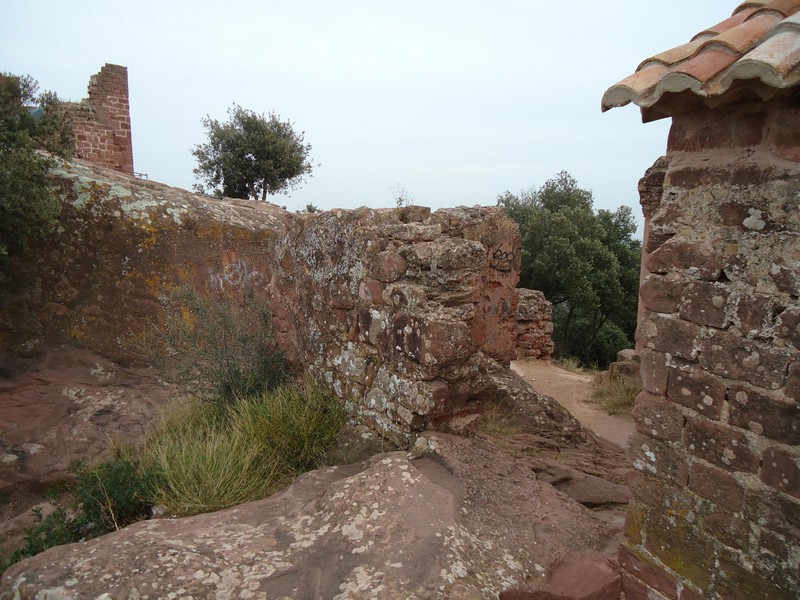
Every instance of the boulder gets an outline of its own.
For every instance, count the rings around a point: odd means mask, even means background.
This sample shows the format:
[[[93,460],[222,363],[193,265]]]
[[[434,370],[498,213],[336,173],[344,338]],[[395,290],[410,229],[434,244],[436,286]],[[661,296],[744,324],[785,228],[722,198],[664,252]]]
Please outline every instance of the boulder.
[[[0,598],[164,598],[168,597],[221,598],[496,598],[502,591],[515,588],[531,591],[542,589],[560,556],[587,549],[601,550],[619,531],[536,476],[532,470],[485,440],[429,432],[419,439],[412,453],[398,452],[382,454],[355,465],[326,468],[303,475],[285,491],[265,499],[218,512],[188,518],[148,520],[97,539],[49,550],[10,567],[0,579]]]

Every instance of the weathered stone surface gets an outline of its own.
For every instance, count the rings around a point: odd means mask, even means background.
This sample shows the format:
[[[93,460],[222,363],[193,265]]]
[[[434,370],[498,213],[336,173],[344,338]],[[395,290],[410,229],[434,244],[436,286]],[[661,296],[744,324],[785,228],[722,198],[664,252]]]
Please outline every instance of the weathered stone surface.
[[[682,439],[685,417],[679,408],[672,403],[664,400],[662,396],[655,395],[645,391],[639,394],[636,399],[636,403],[632,413],[638,432],[661,441],[676,441]]]
[[[783,349],[773,347],[762,342],[745,339],[729,333],[713,330],[700,342],[699,364],[709,372],[728,378],[742,380],[767,389],[779,389],[783,386],[789,363],[790,353]]]
[[[349,407],[387,437],[408,444],[419,429],[441,421],[447,409],[459,414],[473,409],[478,399],[487,399],[486,365],[496,359],[507,366],[517,355],[516,286],[521,258],[518,228],[499,208],[455,208],[432,213],[426,208],[338,210],[314,215],[293,214],[267,203],[207,198],[75,162],[60,164],[52,175],[64,204],[62,230],[33,249],[25,260],[12,261],[9,273],[14,284],[0,289],[0,333],[13,344],[38,336],[48,342],[68,341],[116,358],[127,354],[120,342],[150,329],[163,315],[162,297],[183,284],[219,298],[249,290],[270,309],[278,340],[291,362],[323,380]],[[450,388],[450,393],[431,396],[429,387],[420,383],[435,381]],[[546,352],[545,331],[540,342],[531,343],[535,324],[527,332],[529,345]],[[374,388],[378,373],[382,383],[392,381],[392,388]],[[372,402],[379,394],[391,395],[388,402]]]
[[[678,311],[684,286],[683,282],[678,274],[671,273],[666,275],[650,274],[641,281],[639,292],[641,305],[651,311],[661,313],[674,313]]]
[[[764,452],[761,473],[761,480],[772,487],[800,499],[800,456],[785,449],[776,447],[771,447]]]
[[[548,359],[552,357],[554,346],[551,335],[553,330],[552,317],[552,304],[545,299],[544,294],[539,291],[517,288],[518,302],[515,315],[517,324],[517,352],[518,358],[522,356],[541,359]]]
[[[87,542],[56,548],[16,564],[2,576],[3,596],[26,598],[59,593],[63,597],[164,597],[173,592],[200,597],[385,598],[487,598],[514,587],[532,591],[542,588],[559,555],[579,550],[600,549],[614,537],[614,531],[588,510],[570,500],[488,442],[433,433],[421,439],[416,448],[416,460],[403,453],[381,454],[363,464],[319,470],[300,477],[289,489],[270,498],[215,513],[184,519],[161,519],[139,523],[118,532]]]
[[[674,402],[690,408],[711,419],[719,420],[724,402],[726,398],[727,387],[724,381],[698,368],[690,369],[684,369],[672,368],[669,375],[668,392],[669,399]]]
[[[699,495],[732,512],[740,512],[743,506],[744,498],[744,487],[739,481],[725,471],[697,461],[691,465],[689,477],[689,489]]]
[[[683,269],[706,281],[716,281],[720,276],[723,265],[722,258],[716,250],[709,244],[677,237],[669,239],[645,258],[644,267],[650,273],[666,274],[673,269]]]
[[[638,554],[627,546],[623,545],[619,551],[619,562],[622,569],[637,579],[671,599],[677,599],[677,582],[675,578],[661,569],[658,565]]]
[[[722,425],[700,418],[694,418],[688,420],[685,432],[685,440],[686,446],[690,453],[725,469],[731,471],[757,472],[760,462],[759,456],[743,433]]]
[[[681,486],[686,485],[689,469],[687,459],[671,445],[637,433],[632,436],[629,445],[629,452],[635,469],[644,473],[648,473],[675,483]]]
[[[641,372],[644,389],[653,394],[665,396],[667,392],[669,368],[667,364],[666,355],[663,353],[647,349],[643,349],[640,353],[641,367]]]
[[[693,282],[684,289],[680,302],[680,317],[688,321],[717,328],[724,328],[728,322],[727,310],[731,294],[730,289],[723,284],[706,282]]]
[[[728,392],[728,400],[730,408],[730,420],[731,424],[750,431],[776,441],[788,444],[800,444],[800,404],[783,396],[779,393],[769,392],[743,384],[737,384],[731,386]]]
[[[666,565],[683,577],[701,588],[707,588],[711,582],[715,569],[716,554],[713,539],[702,532],[695,526],[682,518],[672,518],[656,513],[651,513],[645,526],[646,536],[645,546],[648,551]]]
[[[69,477],[68,464],[77,459],[98,461],[110,456],[112,439],[122,443],[135,443],[142,440],[147,426],[173,389],[165,384],[152,372],[146,369],[120,366],[90,351],[61,346],[41,349],[35,357],[24,359],[4,359],[11,377],[0,379],[0,482],[0,491],[8,492],[23,487],[40,488]]]
[[[700,326],[671,316],[655,313],[645,313],[637,330],[637,342],[646,348],[690,360],[694,359],[700,350],[702,331]]]

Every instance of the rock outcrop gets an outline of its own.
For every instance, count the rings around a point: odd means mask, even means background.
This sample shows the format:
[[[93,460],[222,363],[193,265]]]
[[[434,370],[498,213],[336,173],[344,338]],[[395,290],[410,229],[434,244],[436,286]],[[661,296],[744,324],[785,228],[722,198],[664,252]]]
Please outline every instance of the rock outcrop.
[[[3,372],[0,376],[0,492],[7,493],[46,488],[69,477],[69,464],[76,459],[91,463],[108,458],[113,441],[132,444],[142,440],[147,427],[157,410],[173,390],[149,369],[120,366],[90,351],[66,347],[53,347],[37,356],[2,360]]]
[[[613,547],[619,530],[539,478],[526,462],[515,459],[488,440],[427,432],[419,439],[412,454],[401,452],[378,455],[363,463],[320,470],[301,476],[289,489],[277,495],[220,512],[183,519],[160,519],[139,523],[102,538],[52,549],[15,565],[3,574],[0,598],[187,598],[437,598],[470,599],[493,598],[506,589],[538,590],[548,586],[547,575],[565,554]]]

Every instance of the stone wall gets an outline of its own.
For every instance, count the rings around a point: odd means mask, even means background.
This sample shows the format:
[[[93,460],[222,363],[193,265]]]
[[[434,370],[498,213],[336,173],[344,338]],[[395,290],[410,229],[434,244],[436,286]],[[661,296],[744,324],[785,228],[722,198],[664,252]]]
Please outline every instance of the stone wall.
[[[785,99],[674,116],[666,160],[660,160],[641,183],[642,201],[649,227],[646,237],[638,337],[645,391],[638,397],[635,412],[637,431],[629,446],[637,474],[632,485],[635,500],[628,514],[627,543],[621,554],[626,600],[701,599],[797,599],[800,529],[800,266],[800,112],[796,103]]]
[[[128,85],[127,68],[119,65],[106,64],[99,72],[91,77],[88,89],[88,98],[78,103],[65,105],[72,123],[75,145],[75,155],[79,158],[87,160],[99,166],[129,173],[134,172]]]
[[[517,354],[519,358],[527,357],[545,360],[551,359],[554,349],[554,344],[552,338],[553,329],[552,316],[552,305],[540,291],[519,288],[517,291],[519,296],[519,301],[516,308]]]
[[[516,315],[520,244],[517,226],[497,208],[456,208],[432,212],[425,208],[341,210],[313,215],[292,214],[268,203],[211,199],[77,162],[58,167],[52,174],[64,203],[60,231],[10,266],[11,285],[0,289],[0,338],[7,346],[35,341],[75,343],[123,360],[130,354],[130,341],[151,335],[163,308],[160,299],[177,285],[189,285],[221,299],[248,284],[271,309],[279,342],[295,363],[322,377],[351,408],[384,434],[404,444],[425,427],[460,431],[479,416],[482,401],[493,396],[497,388],[490,372],[498,364],[507,366],[516,355]]]

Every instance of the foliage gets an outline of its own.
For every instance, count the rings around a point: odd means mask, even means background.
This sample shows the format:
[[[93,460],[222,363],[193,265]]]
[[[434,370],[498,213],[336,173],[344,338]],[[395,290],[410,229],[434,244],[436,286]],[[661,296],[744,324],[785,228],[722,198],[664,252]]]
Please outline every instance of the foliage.
[[[81,461],[72,466],[78,478],[78,482],[74,491],[74,497],[79,504],[85,521],[92,524],[93,529],[103,533],[114,531],[145,518],[152,504],[151,499],[152,490],[155,483],[153,474],[143,468],[139,462],[133,458],[132,451],[117,448],[113,459],[102,463],[90,469]]]
[[[318,466],[326,449],[332,444],[344,422],[344,411],[334,397],[310,383],[302,385],[283,386],[258,396],[243,398],[231,405],[221,407],[204,403],[191,403],[178,408],[150,432],[144,447],[145,461],[157,476],[155,500],[178,514],[193,514],[215,510],[263,497],[298,473]]]
[[[0,566],[0,572],[22,559],[32,556],[54,546],[81,541],[105,534],[145,518],[150,505],[154,481],[152,473],[145,470],[129,451],[117,447],[113,459],[91,468],[80,462],[74,464],[71,469],[78,479],[70,493],[72,499],[70,505],[59,507],[47,516],[43,516],[40,509],[35,511],[38,522],[25,530],[25,545],[11,554]]]
[[[522,238],[522,253],[521,286],[542,291],[554,307],[554,340],[557,356],[576,356],[585,364],[607,365],[620,349],[631,346],[636,324],[641,243],[631,238],[636,228],[631,208],[623,206],[614,211],[594,211],[591,191],[579,188],[575,179],[564,171],[537,190],[533,189],[516,196],[506,191],[497,201],[519,225]]]
[[[4,268],[9,257],[24,252],[29,240],[47,235],[60,213],[60,207],[51,189],[47,174],[53,160],[38,151],[43,150],[58,156],[69,156],[72,147],[71,130],[63,113],[58,109],[60,103],[55,94],[48,92],[38,93],[38,84],[31,77],[0,74],[0,269]]]
[[[173,368],[180,383],[189,391],[213,403],[228,404],[240,397],[258,395],[285,382],[289,376],[285,355],[277,348],[271,326],[271,317],[268,308],[258,305],[252,289],[245,288],[238,298],[225,297],[208,298],[187,287],[176,290],[167,300],[166,329],[161,333],[167,348],[167,366]]]
[[[296,132],[291,121],[281,121],[279,116],[272,112],[266,117],[234,104],[228,111],[229,121],[223,124],[209,116],[202,120],[208,136],[208,142],[196,146],[192,153],[198,161],[198,167],[194,171],[195,175],[205,183],[214,195],[245,199],[249,198],[266,200],[266,195],[293,189],[311,174],[313,166],[309,157],[312,145],[304,143],[304,132]],[[203,194],[206,189],[202,184],[195,188]]]
[[[612,415],[617,414],[625,414],[630,413],[635,404],[635,399],[641,391],[641,387],[632,385],[625,380],[621,375],[610,372],[605,372],[596,375],[593,385],[593,397],[599,401],[607,412]]]

